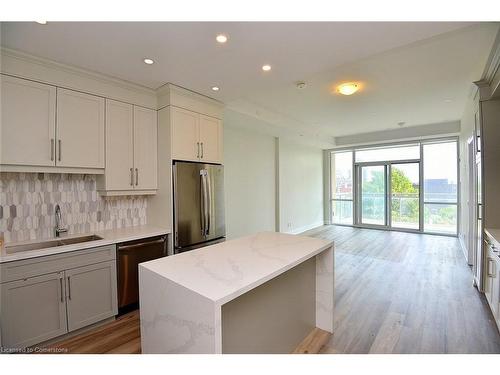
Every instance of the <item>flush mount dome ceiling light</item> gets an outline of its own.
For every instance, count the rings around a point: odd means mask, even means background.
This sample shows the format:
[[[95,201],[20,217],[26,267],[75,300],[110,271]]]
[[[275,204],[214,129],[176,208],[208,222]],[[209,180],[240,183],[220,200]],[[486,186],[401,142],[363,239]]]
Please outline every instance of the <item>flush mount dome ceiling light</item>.
[[[216,36],[216,40],[217,42],[222,44],[227,42],[228,38],[227,36],[223,34],[220,34]]]
[[[338,86],[338,92],[343,95],[351,95],[358,91],[359,89],[359,84],[355,83],[346,83]]]
[[[153,60],[149,58],[145,58],[143,61],[145,64],[150,65],[154,64],[154,61]]]
[[[269,71],[271,70],[271,66],[268,64],[266,64],[262,66],[262,70],[265,71]]]
[[[43,25],[47,24],[47,21],[42,21],[44,20],[40,21],[34,21],[37,23]]]
[[[214,91],[218,91],[221,89],[217,86],[214,86],[210,88]]]

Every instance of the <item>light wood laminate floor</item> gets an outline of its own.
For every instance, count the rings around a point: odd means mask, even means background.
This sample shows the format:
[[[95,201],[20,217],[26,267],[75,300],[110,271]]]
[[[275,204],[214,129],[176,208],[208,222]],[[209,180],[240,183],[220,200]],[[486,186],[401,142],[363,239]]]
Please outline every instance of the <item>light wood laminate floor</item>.
[[[500,353],[500,337],[484,297],[472,285],[472,276],[456,238],[335,226],[323,226],[303,234],[335,241],[335,333],[320,351],[324,353]],[[81,335],[51,345],[51,347],[65,348],[71,353],[140,353],[139,321],[137,312],[132,312],[116,321]],[[311,348],[310,353],[318,349]],[[311,337],[311,342],[318,341]]]
[[[321,351],[327,353],[500,353],[500,337],[485,298],[473,287],[471,270],[466,262],[457,238],[336,226],[323,226],[303,234],[335,241],[335,316],[334,335]]]

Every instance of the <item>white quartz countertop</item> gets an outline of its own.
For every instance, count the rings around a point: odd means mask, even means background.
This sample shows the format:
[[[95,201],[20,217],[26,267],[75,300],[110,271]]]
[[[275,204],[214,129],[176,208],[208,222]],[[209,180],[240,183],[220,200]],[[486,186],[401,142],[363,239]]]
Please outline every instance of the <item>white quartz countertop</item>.
[[[76,244],[46,248],[37,250],[33,250],[7,254],[8,247],[23,244],[35,243],[44,241],[30,241],[6,244],[6,247],[0,253],[0,263],[8,262],[38,257],[63,253],[124,242],[162,235],[171,233],[170,229],[147,225],[124,228],[76,234],[75,235],[63,236],[60,239],[85,236],[95,234],[103,239]],[[49,241],[54,239],[47,239]]]
[[[500,228],[485,228],[484,231],[498,243],[500,244]]]
[[[221,305],[281,274],[310,258],[333,246],[333,242],[316,238],[271,232],[265,232],[233,240],[159,259],[140,264],[140,266],[205,297]]]

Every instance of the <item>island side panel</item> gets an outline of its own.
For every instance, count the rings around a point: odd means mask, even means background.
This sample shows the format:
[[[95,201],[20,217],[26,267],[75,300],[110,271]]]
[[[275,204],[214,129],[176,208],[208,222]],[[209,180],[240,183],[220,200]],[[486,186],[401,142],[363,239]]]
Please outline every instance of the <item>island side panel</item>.
[[[316,256],[316,327],[331,333],[333,333],[334,323],[334,250],[333,245]]]
[[[222,352],[236,354],[284,354],[291,353],[299,344],[315,327],[316,307],[316,261],[313,257],[229,302],[222,306]]]
[[[140,325],[141,331],[141,341],[142,353],[152,354],[157,353],[177,353],[210,354],[221,353],[222,348],[220,328],[221,314],[221,307],[215,305],[212,301],[153,272],[139,264]]]

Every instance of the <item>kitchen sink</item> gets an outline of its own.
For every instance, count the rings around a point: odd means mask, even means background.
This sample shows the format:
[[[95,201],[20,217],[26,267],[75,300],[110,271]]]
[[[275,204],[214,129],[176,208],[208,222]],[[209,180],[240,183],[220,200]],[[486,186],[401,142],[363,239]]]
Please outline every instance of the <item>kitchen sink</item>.
[[[100,240],[103,238],[96,235],[89,235],[87,236],[63,238],[51,240],[35,243],[26,244],[10,246],[6,246],[5,250],[6,254],[10,254],[34,250],[38,250],[53,247],[62,246]]]

